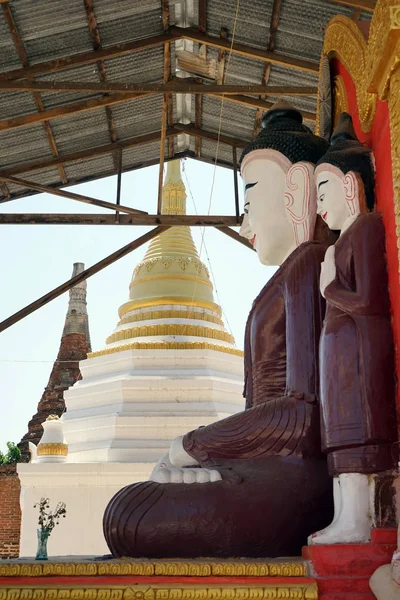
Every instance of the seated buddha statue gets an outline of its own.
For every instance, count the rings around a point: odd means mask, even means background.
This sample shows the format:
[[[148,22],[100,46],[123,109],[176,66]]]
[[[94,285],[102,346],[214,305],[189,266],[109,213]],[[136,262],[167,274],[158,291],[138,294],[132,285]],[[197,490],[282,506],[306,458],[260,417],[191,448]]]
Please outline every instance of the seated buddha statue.
[[[327,152],[318,162],[315,172],[318,212],[331,230],[340,230],[338,242],[327,250],[321,270],[321,292],[326,300],[326,314],[320,340],[320,359],[322,444],[328,458],[329,473],[334,477],[335,495],[335,516],[331,526],[313,535],[310,541],[315,544],[355,543],[369,541],[371,529],[369,475],[395,468],[397,461],[397,423],[395,405],[395,377],[394,352],[385,247],[385,230],[381,215],[374,211],[374,169],[370,150],[359,142],[354,131],[350,115],[342,113]]]
[[[319,401],[318,345],[325,311],[325,302],[319,291],[320,266],[328,244],[313,241],[317,208],[313,178],[314,166],[328,148],[326,142],[311,132],[302,122],[301,113],[280,101],[263,117],[263,130],[241,155],[241,172],[245,186],[245,212],[241,234],[251,240],[262,264],[281,266],[254,301],[247,323],[245,337],[245,410],[208,426],[199,428],[173,441],[168,456],[161,459],[149,481],[130,485],[117,493],[106,508],[103,524],[106,540],[113,556],[180,558],[205,556],[224,557],[285,556],[298,554],[310,533],[329,523],[332,517],[332,483],[328,475],[326,458],[321,451]]]

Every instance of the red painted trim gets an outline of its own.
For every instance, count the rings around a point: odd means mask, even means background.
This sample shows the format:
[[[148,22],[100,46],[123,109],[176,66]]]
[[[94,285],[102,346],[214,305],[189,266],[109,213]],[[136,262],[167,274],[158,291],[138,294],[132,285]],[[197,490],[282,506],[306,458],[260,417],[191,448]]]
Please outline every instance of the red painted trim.
[[[398,535],[397,529],[391,529],[388,528],[384,529],[373,529],[371,536],[371,544],[375,544],[382,545],[390,544],[397,545],[397,533]]]
[[[396,351],[396,375],[400,379],[400,284],[398,254],[394,207],[394,197],[392,173],[391,144],[389,109],[386,102],[378,101],[373,124],[370,132],[364,133],[361,128],[358,110],[355,85],[351,77],[339,60],[333,59],[331,65],[333,74],[342,76],[347,93],[348,105],[349,112],[353,119],[354,128],[358,138],[372,149],[374,154],[376,170],[376,191],[377,211],[382,214],[386,233],[386,245],[390,295],[392,308],[393,328]],[[399,387],[397,396],[399,412],[400,410],[400,392]],[[399,414],[399,426],[400,424],[400,412]]]

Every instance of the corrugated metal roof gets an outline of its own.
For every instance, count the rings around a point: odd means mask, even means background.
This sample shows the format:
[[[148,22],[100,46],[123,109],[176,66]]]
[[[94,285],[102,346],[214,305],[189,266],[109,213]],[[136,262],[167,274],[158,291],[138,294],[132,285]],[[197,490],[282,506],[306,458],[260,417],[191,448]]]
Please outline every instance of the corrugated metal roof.
[[[94,148],[112,143],[111,126],[118,141],[161,132],[162,94],[153,95],[88,110],[87,102],[106,101],[103,93],[43,92],[41,98],[46,114],[59,156],[63,157],[81,151],[85,156],[78,161],[63,163],[68,184],[86,181],[115,173],[115,157],[111,151],[91,156]],[[39,65],[48,61],[94,51],[83,0],[9,0],[8,4],[30,64]],[[36,122],[38,109],[32,92],[0,92],[0,168],[12,173],[13,168],[18,168],[18,176],[49,186],[62,186],[59,169],[51,164],[54,154],[43,122]],[[326,25],[335,14],[352,15],[352,9],[326,0],[282,0],[278,30],[275,42],[275,51],[285,56],[305,59],[318,64]],[[103,48],[160,35],[163,31],[161,0],[94,0],[93,4],[101,43]],[[164,44],[107,58],[103,62],[107,82],[162,83],[164,78]],[[249,142],[254,135],[256,108],[225,100],[220,124],[221,99],[204,94],[202,103],[201,128],[208,134],[214,135],[220,130],[222,135]],[[242,0],[239,5],[234,42],[266,50],[269,37],[273,0]],[[265,62],[250,57],[227,53],[225,59],[225,84],[262,84]],[[207,0],[207,35],[220,37],[221,28],[226,28],[231,40],[238,0]],[[35,81],[99,82],[98,64],[94,61],[89,63],[35,75]],[[284,86],[317,86],[317,74],[272,64],[268,84]],[[4,14],[0,10],[0,72],[22,68],[21,62]],[[156,139],[138,146],[124,148],[122,156],[123,171],[159,160],[160,144]],[[198,0],[170,0],[169,21],[171,25],[198,27]],[[199,120],[194,95],[172,96],[172,125],[179,122],[194,125]],[[197,43],[179,41],[171,44],[171,77],[177,73],[175,54],[177,47],[199,54],[200,48]],[[180,135],[174,151],[194,155],[200,148],[194,137]],[[285,98],[301,110],[316,113],[316,96]],[[217,144],[209,139],[202,139],[199,159],[214,161]],[[222,164],[232,165],[232,147],[220,143],[217,157]],[[11,184],[7,186],[12,197],[28,195],[33,192]],[[46,161],[49,165],[33,171],[31,163],[25,175],[20,166],[33,161]],[[207,47],[207,58],[218,60],[218,49]],[[68,114],[61,116],[58,111],[67,106]],[[196,77],[196,73],[179,73],[184,76]],[[362,13],[361,19],[370,19],[369,13]],[[166,157],[170,145],[166,142]]]

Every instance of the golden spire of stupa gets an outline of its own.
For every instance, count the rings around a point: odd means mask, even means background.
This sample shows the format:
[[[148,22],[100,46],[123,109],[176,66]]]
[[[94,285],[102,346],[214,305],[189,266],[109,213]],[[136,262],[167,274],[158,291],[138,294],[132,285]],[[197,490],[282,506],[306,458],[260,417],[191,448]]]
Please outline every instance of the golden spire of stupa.
[[[106,349],[92,354],[94,356],[132,349],[185,349],[202,348],[242,355],[242,351],[236,350],[233,336],[228,333],[221,318],[221,308],[214,300],[213,289],[208,270],[200,259],[192,237],[190,227],[180,226],[171,228],[152,240],[142,262],[138,264],[134,270],[130,286],[129,301],[123,304],[119,310],[120,320],[114,333],[109,336]],[[162,198],[162,214],[186,214],[186,191],[181,176],[179,159],[168,163]]]
[[[214,303],[213,289],[206,266],[201,262],[189,227],[180,226],[169,229],[152,240],[142,262],[135,268],[130,286],[130,301],[119,308],[121,317],[133,308],[171,304],[182,304],[212,309],[220,315],[220,307]],[[186,191],[181,176],[179,159],[168,163],[162,198],[162,214],[186,214]]]

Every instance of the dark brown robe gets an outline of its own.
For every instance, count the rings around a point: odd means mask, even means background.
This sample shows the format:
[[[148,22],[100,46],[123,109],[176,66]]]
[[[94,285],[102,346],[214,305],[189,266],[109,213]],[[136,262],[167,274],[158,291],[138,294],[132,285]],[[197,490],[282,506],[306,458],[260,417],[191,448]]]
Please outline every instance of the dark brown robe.
[[[294,251],[264,288],[254,304],[247,323],[245,344],[246,406],[245,411],[189,433],[184,437],[184,448],[204,467],[219,468],[223,481],[204,484],[162,484],[148,482],[131,485],[116,494],[107,507],[103,520],[105,537],[113,556],[149,557],[248,556],[284,556],[299,554],[309,535],[329,524],[332,516],[332,483],[328,475],[326,460],[321,451],[319,406],[318,345],[324,314],[324,301],[319,292],[319,274],[326,247],[310,241]]]
[[[395,377],[393,337],[392,333],[385,248],[385,231],[381,216],[377,213],[361,214],[335,244],[336,277],[325,289],[327,308],[320,344],[322,435],[323,449],[327,452],[330,471],[332,475],[349,472],[374,473],[395,467],[397,452],[393,452],[393,442],[397,442],[397,424],[395,408]]]

